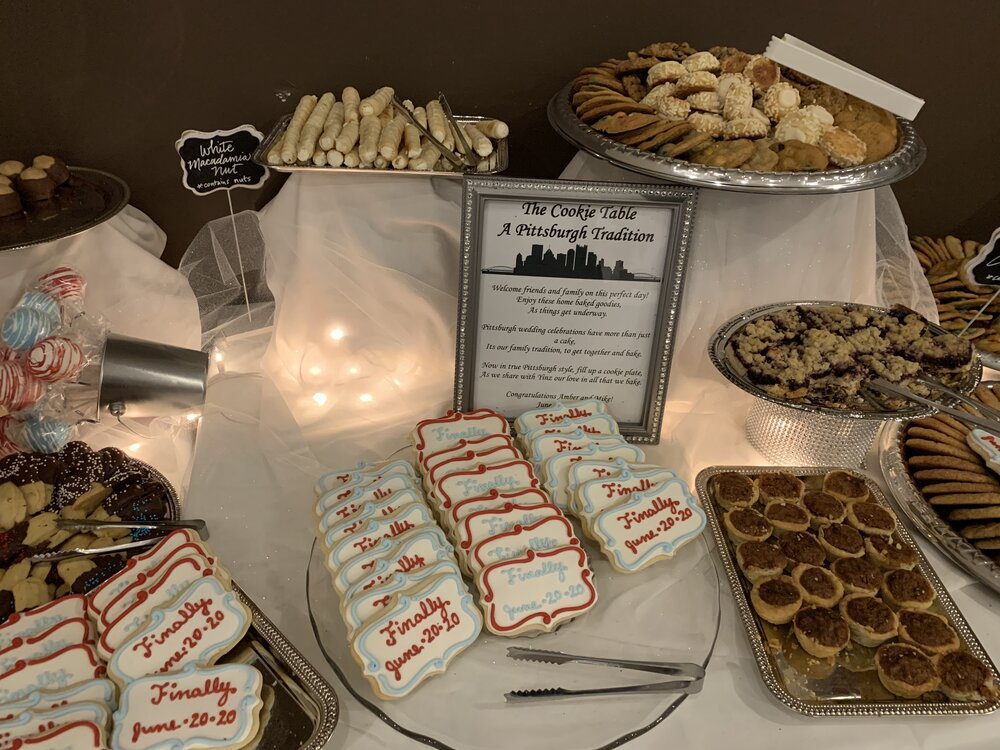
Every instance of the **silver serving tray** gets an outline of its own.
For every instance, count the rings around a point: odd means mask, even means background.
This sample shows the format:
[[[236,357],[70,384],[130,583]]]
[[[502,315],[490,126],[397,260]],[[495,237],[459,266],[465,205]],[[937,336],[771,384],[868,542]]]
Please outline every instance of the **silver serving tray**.
[[[697,186],[737,191],[776,194],[802,194],[841,193],[868,189],[893,183],[908,177],[920,167],[926,156],[926,149],[909,120],[897,118],[901,141],[895,152],[878,162],[857,167],[813,172],[762,172],[708,167],[639,150],[619,143],[588,126],[577,117],[571,105],[572,84],[567,84],[548,104],[548,117],[551,124],[562,137],[584,151],[628,170],[663,179]]]
[[[371,168],[317,166],[313,164],[273,165],[268,164],[266,157],[274,143],[284,132],[292,116],[286,113],[275,125],[252,155],[252,161],[274,171],[287,173],[300,172],[333,173],[349,173],[363,175],[407,175],[419,177],[443,177],[460,178],[466,175],[491,175],[498,174],[506,170],[508,165],[508,137],[493,142],[497,165],[491,170],[478,171],[474,168],[450,171],[440,170],[419,170],[385,168],[381,169]],[[480,116],[456,116],[455,120],[461,124],[473,124],[495,118]]]
[[[732,354],[729,345],[733,337],[749,322],[774,313],[799,307],[840,307],[850,310],[855,309],[886,312],[886,309],[863,304],[828,301],[801,301],[770,304],[750,309],[734,317],[722,325],[710,339],[708,348],[709,358],[723,376],[746,392],[758,398],[783,406],[808,412],[849,419],[878,420],[883,421],[917,418],[933,414],[933,409],[920,405],[897,410],[873,409],[869,411],[853,409],[838,409],[772,396],[747,378],[744,367]],[[965,379],[952,387],[968,394],[977,386],[982,376],[982,365],[977,352],[973,349],[973,363]],[[928,328],[935,333],[950,333],[936,324],[928,322]]]
[[[905,517],[936,547],[960,567],[996,593],[1000,594],[1000,566],[961,536],[940,517],[934,507],[925,500],[913,478],[905,461],[904,444],[907,422],[885,425],[880,439],[879,454],[881,468],[896,505]]]
[[[719,473],[730,472],[753,475],[769,471],[784,471],[800,476],[823,474],[838,467],[715,466],[702,470],[697,477],[696,484],[702,508],[706,511],[714,542],[725,572],[761,677],[772,694],[788,708],[809,716],[835,717],[854,716],[987,715],[1000,707],[1000,696],[992,700],[966,703],[953,701],[937,702],[904,699],[877,701],[846,699],[804,701],[793,696],[786,687],[768,645],[760,620],[753,609],[732,549],[708,487],[710,479]],[[896,532],[901,540],[915,549],[918,556],[917,570],[924,575],[935,591],[939,603],[970,653],[982,661],[993,673],[994,682],[1000,684],[997,669],[936,574],[903,525],[898,522]],[[851,469],[855,473],[864,477],[875,501],[884,506],[890,507],[874,480],[863,472]]]
[[[261,713],[261,730],[252,746],[257,750],[318,750],[326,745],[339,720],[339,703],[336,693],[245,593],[234,581],[233,590],[252,615],[252,624],[247,633],[221,663],[245,663],[259,670],[263,676],[265,705]]]
[[[121,178],[101,170],[72,166],[70,170],[70,181],[57,189],[54,198],[41,204],[26,204],[27,210],[18,216],[0,217],[0,251],[24,248],[65,238],[84,231],[100,224],[117,214],[128,204],[130,193],[129,187]]]

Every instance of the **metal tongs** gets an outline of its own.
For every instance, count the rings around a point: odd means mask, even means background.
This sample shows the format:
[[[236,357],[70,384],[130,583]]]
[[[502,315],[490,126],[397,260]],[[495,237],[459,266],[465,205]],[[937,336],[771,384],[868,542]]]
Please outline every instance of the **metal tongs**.
[[[467,166],[475,167],[478,162],[472,151],[472,147],[466,139],[464,133],[455,119],[449,104],[444,94],[439,92],[438,100],[441,104],[446,119],[454,132],[456,141],[462,156],[457,156],[440,141],[436,138],[416,119],[411,111],[407,108],[393,95],[392,104],[396,111],[401,114],[428,139],[440,152],[442,157],[460,170]]]
[[[53,562],[80,557],[97,556],[151,546],[159,542],[167,533],[179,529],[190,529],[196,531],[202,540],[209,539],[209,534],[206,522],[200,519],[190,519],[179,521],[164,521],[144,523],[104,521],[88,519],[75,519],[57,518],[56,525],[60,530],[77,531],[94,531],[104,528],[122,528],[162,532],[141,540],[131,540],[98,548],[75,548],[42,552],[28,558],[32,564],[43,562]]]
[[[932,408],[995,435],[1000,436],[1000,411],[972,399],[962,393],[935,380],[924,377],[916,377],[913,381],[930,389],[944,394],[951,398],[970,407],[979,413],[971,413],[936,400],[917,395],[908,389],[880,378],[875,378],[867,383],[867,389],[876,393],[915,402]]]
[[[636,693],[672,693],[695,694],[701,691],[705,672],[704,667],[694,663],[637,661],[573,655],[553,651],[520,647],[508,647],[507,657],[517,660],[562,664],[573,662],[655,673],[679,678],[674,680],[645,684],[574,690],[561,687],[512,691],[505,694],[506,702],[511,703],[555,699],[567,697],[596,696]]]

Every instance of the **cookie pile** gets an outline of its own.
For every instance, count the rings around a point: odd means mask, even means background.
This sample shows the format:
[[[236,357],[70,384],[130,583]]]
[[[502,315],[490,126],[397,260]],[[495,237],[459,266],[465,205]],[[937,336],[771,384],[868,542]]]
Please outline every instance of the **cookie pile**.
[[[131,532],[137,539],[142,532],[132,532],[127,529],[103,529],[94,533],[78,533],[57,529],[57,518],[111,521],[152,521],[164,519],[169,513],[168,490],[140,465],[118,449],[108,447],[95,452],[83,442],[73,441],[54,454],[15,453],[0,460],[0,623],[17,612],[44,604],[59,596],[85,593],[125,566],[125,553],[33,564],[26,558],[47,550],[108,546],[124,540]]]
[[[819,171],[878,162],[896,150],[899,134],[896,120],[889,112],[796,72],[781,68],[768,58],[729,47],[716,47],[699,52],[687,43],[660,42],[581,70],[572,85],[572,105],[583,123],[628,147],[706,166],[757,171]]]
[[[745,579],[753,609],[762,621],[781,628],[781,641],[791,640],[814,659],[814,669],[827,665],[826,678],[839,668],[849,690],[861,691],[854,681],[872,670],[891,696],[915,699],[937,691],[955,701],[979,701],[997,697],[991,669],[966,651],[952,623],[936,600],[935,589],[918,569],[919,555],[898,537],[894,513],[873,498],[866,479],[846,470],[834,470],[825,474],[800,477],[785,471],[767,471],[754,476],[733,472],[720,473],[711,478],[709,491],[732,547],[731,552]]]
[[[994,288],[979,285],[965,272],[965,264],[979,253],[982,247],[981,243],[969,240],[962,241],[952,236],[936,239],[924,236],[910,237],[911,246],[928,280],[938,311],[941,326],[959,333],[975,316],[975,321],[961,337],[972,341],[977,349],[992,354],[1000,354],[1000,302],[991,303],[977,318],[976,313],[986,305],[995,292]]]
[[[910,421],[905,428],[904,449],[907,466],[923,497],[955,531],[990,558],[1000,563],[1000,476],[972,446],[976,445],[971,427],[947,414],[939,413],[931,417]],[[974,397],[986,405],[1000,410],[1000,400],[986,382],[977,387]]]

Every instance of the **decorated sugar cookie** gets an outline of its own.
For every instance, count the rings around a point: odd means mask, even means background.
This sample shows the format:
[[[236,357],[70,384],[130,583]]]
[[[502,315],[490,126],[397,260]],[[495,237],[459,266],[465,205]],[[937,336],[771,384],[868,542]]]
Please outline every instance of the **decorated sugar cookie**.
[[[323,534],[324,541],[334,527],[340,528],[341,535],[350,534],[357,528],[363,525],[370,519],[391,515],[410,505],[416,504],[423,505],[425,500],[418,491],[413,489],[406,489],[392,494],[387,498],[380,501],[363,503],[353,514],[345,515],[345,509],[335,506],[328,511],[320,520],[319,529]],[[357,507],[352,503],[351,507]]]
[[[390,515],[371,519],[362,527],[347,535],[331,536],[337,533],[337,529],[332,529],[326,538],[329,548],[326,560],[331,569],[338,569],[352,559],[373,549],[384,539],[392,539],[418,528],[435,526],[433,516],[424,504],[411,504]]]
[[[539,503],[530,505],[506,502],[500,507],[476,511],[465,517],[455,530],[456,548],[466,552],[485,539],[510,531],[516,526],[529,526],[547,518],[563,516],[561,511],[551,503]]]
[[[453,528],[461,523],[467,516],[479,511],[499,508],[508,502],[513,502],[524,505],[540,504],[542,503],[551,504],[551,499],[545,492],[537,488],[528,488],[507,492],[492,490],[484,495],[474,497],[455,503],[445,517],[449,519]]]
[[[528,432],[539,427],[543,427],[558,424],[568,420],[589,418],[599,414],[607,414],[607,408],[604,402],[594,399],[571,402],[562,402],[558,401],[549,406],[527,411],[515,419],[514,424],[515,428],[519,434]]]
[[[572,453],[562,453],[547,459],[542,466],[543,486],[557,506],[564,510],[568,508],[570,497],[568,489],[568,472],[574,463],[584,460],[606,460],[610,462],[620,458],[628,462],[637,463],[644,460],[644,453],[634,445],[625,444],[620,446],[604,447],[593,445],[586,449]]]
[[[94,632],[88,617],[63,620],[44,632],[23,639],[19,637],[15,638],[9,647],[0,653],[0,673],[5,673],[13,669],[19,661],[31,661],[74,645],[83,644],[93,644]]]
[[[18,750],[22,747],[26,750],[54,750],[58,749],[75,750],[103,750],[105,746],[105,731],[103,726],[89,721],[77,721],[17,740],[11,746],[12,750]]]
[[[371,463],[360,462],[355,468],[334,470],[324,473],[317,481],[315,488],[317,497],[338,488],[354,487],[373,482],[385,477],[396,475],[403,475],[408,476],[416,483],[417,477],[413,467],[410,462],[400,459]]]
[[[418,591],[397,596],[394,604],[360,628],[352,639],[352,649],[373,689],[381,698],[392,699],[405,696],[427,678],[446,670],[450,661],[474,642],[482,628],[482,617],[461,579],[450,574],[432,580]]]
[[[440,479],[450,474],[474,469],[481,465],[491,465],[522,458],[521,453],[511,446],[502,446],[479,451],[468,451],[439,464],[427,472],[427,481],[430,487],[434,487]]]
[[[543,463],[550,457],[566,453],[576,453],[588,449],[592,446],[607,447],[626,445],[624,438],[619,435],[596,437],[590,436],[578,429],[570,433],[564,434],[540,434],[530,440],[526,446],[528,458],[535,463]]]
[[[9,649],[17,639],[23,640],[48,630],[62,621],[70,619],[78,619],[86,617],[86,599],[81,595],[73,595],[57,599],[50,603],[24,612],[14,612],[0,628],[0,649]]]
[[[623,459],[615,459],[611,461],[599,460],[583,460],[573,463],[570,467],[566,487],[572,502],[579,486],[584,482],[593,479],[606,478],[616,476],[625,470],[636,472],[650,470],[656,470],[664,467],[648,464],[631,463]]]
[[[385,582],[367,590],[350,599],[346,598],[341,602],[341,615],[345,622],[349,636],[375,615],[393,602],[395,594],[412,589],[427,580],[444,575],[454,575],[461,578],[461,571],[453,560],[448,559],[404,573],[400,572],[393,573]]]
[[[478,580],[486,627],[495,634],[509,636],[535,631],[549,632],[564,621],[571,619],[589,610],[597,602],[597,591],[592,582],[585,551],[578,545],[540,552],[528,551],[524,557],[500,562],[482,569]]]
[[[422,464],[427,456],[453,446],[462,440],[473,440],[483,438],[493,434],[509,434],[509,424],[505,418],[490,409],[479,409],[474,411],[466,412],[449,411],[444,417],[423,420],[417,423],[413,435],[414,442],[418,453],[418,462]]]
[[[103,678],[95,678],[77,683],[67,688],[48,690],[48,689],[33,691],[17,701],[5,703],[0,707],[0,721],[8,721],[14,719],[25,711],[40,712],[78,703],[94,703],[113,707],[116,703],[117,688],[111,680]]]
[[[1000,438],[984,430],[977,428],[966,434],[966,442],[972,450],[982,457],[988,468],[996,474],[1000,474]]]
[[[74,645],[40,658],[26,662],[20,661],[12,670],[0,675],[0,703],[7,703],[23,699],[35,690],[49,690],[66,688],[76,683],[104,676],[105,670],[93,647],[88,644]]]
[[[146,625],[114,652],[108,665],[109,675],[120,684],[148,675],[175,672],[192,663],[202,666],[209,666],[226,653],[244,636],[251,624],[252,616],[233,591],[227,590],[215,577],[206,577],[195,582],[180,596],[166,606],[153,611]]]
[[[537,487],[539,482],[530,463],[523,460],[517,460],[491,465],[483,465],[473,470],[451,474],[441,480],[436,489],[443,510],[448,510],[457,502],[470,498],[483,496],[494,490],[505,493],[520,489],[527,489]]]
[[[483,451],[499,447],[514,447],[513,439],[507,434],[493,434],[485,437],[471,440],[461,440],[453,446],[431,454],[425,457],[422,465],[424,472],[430,472],[434,467],[443,462],[469,451]]]
[[[636,572],[661,559],[671,558],[681,546],[699,534],[705,525],[706,517],[682,480],[673,478],[644,492],[637,492],[624,502],[606,509],[593,519],[592,531],[615,570],[626,573]]]
[[[626,469],[620,472],[614,477],[590,480],[580,484],[571,500],[570,508],[582,521],[589,535],[591,531],[591,523],[596,516],[604,510],[626,501],[635,493],[645,491],[676,477],[676,473],[668,469],[655,469],[635,472]]]
[[[473,575],[489,565],[521,557],[529,550],[537,552],[568,546],[580,545],[571,524],[565,517],[561,516],[545,518],[529,526],[516,525],[510,530],[484,540],[475,547],[467,557],[468,568]]]
[[[452,557],[453,549],[438,526],[426,526],[412,530],[393,539],[383,539],[372,549],[352,559],[338,570],[333,578],[334,586],[342,597],[353,585],[364,582],[372,584],[362,590],[381,583],[397,571],[405,572]]]
[[[239,748],[250,742],[257,734],[260,711],[263,704],[261,693],[263,681],[259,671],[249,665],[235,664],[204,668],[191,664],[178,673],[143,677],[125,685],[115,714],[111,742],[112,750],[147,750],[153,748],[169,748],[173,750],[191,750],[208,747]]]
[[[608,414],[597,414],[590,417],[567,419],[558,423],[538,427],[518,435],[518,440],[522,446],[528,446],[536,438],[545,434],[570,434],[579,430],[589,437],[594,437],[619,435],[620,431],[617,421]]]
[[[14,718],[0,722],[0,747],[8,748],[13,746],[15,741],[24,739],[40,733],[46,734],[65,725],[80,722],[88,722],[102,728],[106,726],[110,719],[110,711],[107,705],[94,702],[79,702],[38,711],[28,710],[22,712]]]
[[[380,502],[395,493],[405,489],[419,490],[417,480],[408,475],[391,475],[368,485],[356,487],[345,497],[340,496],[344,493],[333,490],[322,495],[317,502],[315,508],[317,516],[322,516],[334,506],[341,508],[349,508],[345,515],[351,515],[366,502]]]

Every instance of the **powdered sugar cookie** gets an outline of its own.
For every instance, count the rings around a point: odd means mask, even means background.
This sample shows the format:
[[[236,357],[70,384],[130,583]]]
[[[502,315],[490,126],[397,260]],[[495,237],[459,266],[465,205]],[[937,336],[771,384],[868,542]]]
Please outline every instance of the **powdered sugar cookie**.
[[[672,557],[681,546],[698,535],[705,526],[706,517],[682,480],[674,478],[643,492],[636,493],[624,502],[606,509],[594,518],[591,525],[593,536],[602,544],[602,549],[615,569],[624,573],[636,572],[659,560]]]
[[[571,524],[565,517],[561,516],[545,518],[531,525],[526,526],[516,525],[510,530],[485,539],[476,545],[467,557],[467,564],[470,572],[474,577],[485,567],[508,560],[523,557],[528,550],[539,552],[564,547],[577,546],[581,543],[575,535]]]
[[[509,434],[509,425],[505,418],[490,409],[480,409],[469,412],[450,411],[443,417],[419,421],[412,434],[418,455],[418,462],[423,464],[425,457],[449,447],[453,446],[461,440],[472,440],[482,438],[492,434]]]
[[[119,706],[114,716],[111,746],[114,750],[145,750],[158,747],[168,747],[172,750],[191,750],[208,747],[233,749],[243,747],[257,735],[259,715],[262,705],[261,691],[263,682],[260,672],[245,664],[233,664],[201,669],[192,664],[177,674],[144,677],[129,683],[123,688]]]
[[[32,661],[73,645],[86,644],[93,644],[95,634],[89,621],[86,617],[63,620],[44,632],[26,638],[16,637],[9,647],[0,653],[0,674],[5,673],[15,668],[19,661]]]
[[[27,611],[13,613],[0,628],[0,649],[8,649],[19,639],[20,641],[46,631],[62,621],[70,619],[78,619],[86,617],[86,599],[81,595],[73,595],[57,599],[50,603]]]
[[[543,407],[525,412],[515,419],[514,426],[519,434],[548,425],[558,424],[567,420],[585,418],[607,413],[607,407],[604,402],[594,399],[571,402],[564,402],[558,401],[550,406]]]
[[[636,472],[625,470],[614,477],[587,481],[578,487],[571,503],[571,510],[581,519],[588,534],[592,532],[591,525],[594,519],[606,509],[624,502],[637,492],[644,492],[664,482],[676,478],[676,473],[668,469],[656,469]]]
[[[384,539],[392,539],[420,527],[436,526],[428,508],[422,504],[411,504],[388,516],[368,520],[364,526],[347,535],[339,535],[336,528],[331,530],[326,539],[329,551],[326,560],[331,569],[339,569],[352,559],[373,549]]]
[[[528,551],[523,557],[497,563],[482,570],[477,581],[485,614],[485,626],[496,635],[511,636],[533,631],[549,632],[556,626],[589,610],[597,602],[597,592],[592,582],[585,552],[581,547],[573,546],[540,552]]]
[[[337,488],[360,484],[365,480],[374,480],[394,475],[409,475],[415,482],[417,477],[413,467],[409,462],[401,459],[370,463],[361,462],[352,469],[337,469],[326,472],[316,482],[315,489],[317,497]]]
[[[52,690],[35,690],[19,700],[3,704],[0,708],[0,721],[10,721],[25,711],[42,712],[72,704],[85,703],[93,703],[113,707],[116,702],[117,689],[112,681],[104,678],[96,678],[77,683],[67,688]]]
[[[110,711],[107,705],[94,702],[79,702],[72,704],[49,708],[37,711],[31,710],[24,711],[12,719],[0,723],[0,746],[7,748],[16,747],[16,741],[32,737],[41,731],[46,734],[70,724],[81,722],[87,722],[102,728],[110,722]]]
[[[582,460],[602,460],[613,461],[619,458],[631,463],[639,463],[645,460],[643,452],[635,446],[627,444],[605,447],[593,445],[586,449],[570,453],[562,453],[550,458],[542,465],[543,485],[555,504],[562,509],[567,509],[570,497],[567,486],[569,469],[573,464]]]
[[[415,593],[399,595],[389,609],[363,626],[352,639],[352,649],[375,693],[386,700],[405,696],[426,679],[446,670],[449,662],[474,642],[482,628],[482,617],[465,585],[454,575],[436,578]]]
[[[18,663],[14,669],[0,675],[0,703],[7,703],[21,700],[34,691],[48,689],[61,689],[83,681],[101,677],[105,674],[105,669],[91,644],[77,644],[34,660]]]
[[[456,503],[470,498],[482,496],[494,490],[501,492],[509,492],[519,489],[530,489],[538,486],[539,482],[530,463],[523,460],[516,460],[487,466],[483,465],[474,470],[459,472],[444,477],[438,485],[436,491],[442,510],[448,510]]]
[[[345,512],[345,517],[354,513],[366,502],[377,502],[385,499],[394,493],[407,489],[419,490],[419,482],[407,475],[393,475],[364,486],[355,487],[346,497],[340,492],[333,490],[322,495],[315,505],[316,515],[321,517],[334,507],[351,509]]]
[[[501,507],[476,511],[465,517],[455,530],[456,549],[466,552],[470,551],[479,543],[486,539],[512,530],[517,526],[530,526],[547,518],[562,517],[561,511],[553,504],[547,502],[529,505],[506,502]]]
[[[343,534],[350,534],[370,519],[388,516],[414,504],[424,505],[424,497],[415,489],[406,489],[392,494],[386,499],[375,502],[366,502],[359,507],[351,501],[349,507],[334,506],[319,520],[318,529],[325,539],[334,528],[339,528]],[[350,508],[356,508],[355,512],[349,513]]]
[[[366,590],[385,581],[395,572],[405,572],[452,557],[453,547],[449,544],[440,528],[432,526],[415,529],[393,539],[383,539],[372,549],[352,559],[338,570],[333,577],[334,586],[342,598],[357,584],[362,584],[360,590]]]
[[[104,727],[89,721],[77,721],[14,741],[12,750],[18,750],[19,748],[45,750],[55,750],[59,748],[66,748],[70,750],[103,750],[105,746],[105,734]]]
[[[529,488],[508,492],[501,492],[497,490],[492,490],[485,495],[475,497],[455,503],[444,518],[449,520],[451,526],[455,527],[463,521],[467,516],[480,511],[499,508],[508,502],[514,502],[524,505],[551,504],[551,499],[545,492],[537,488]]]

